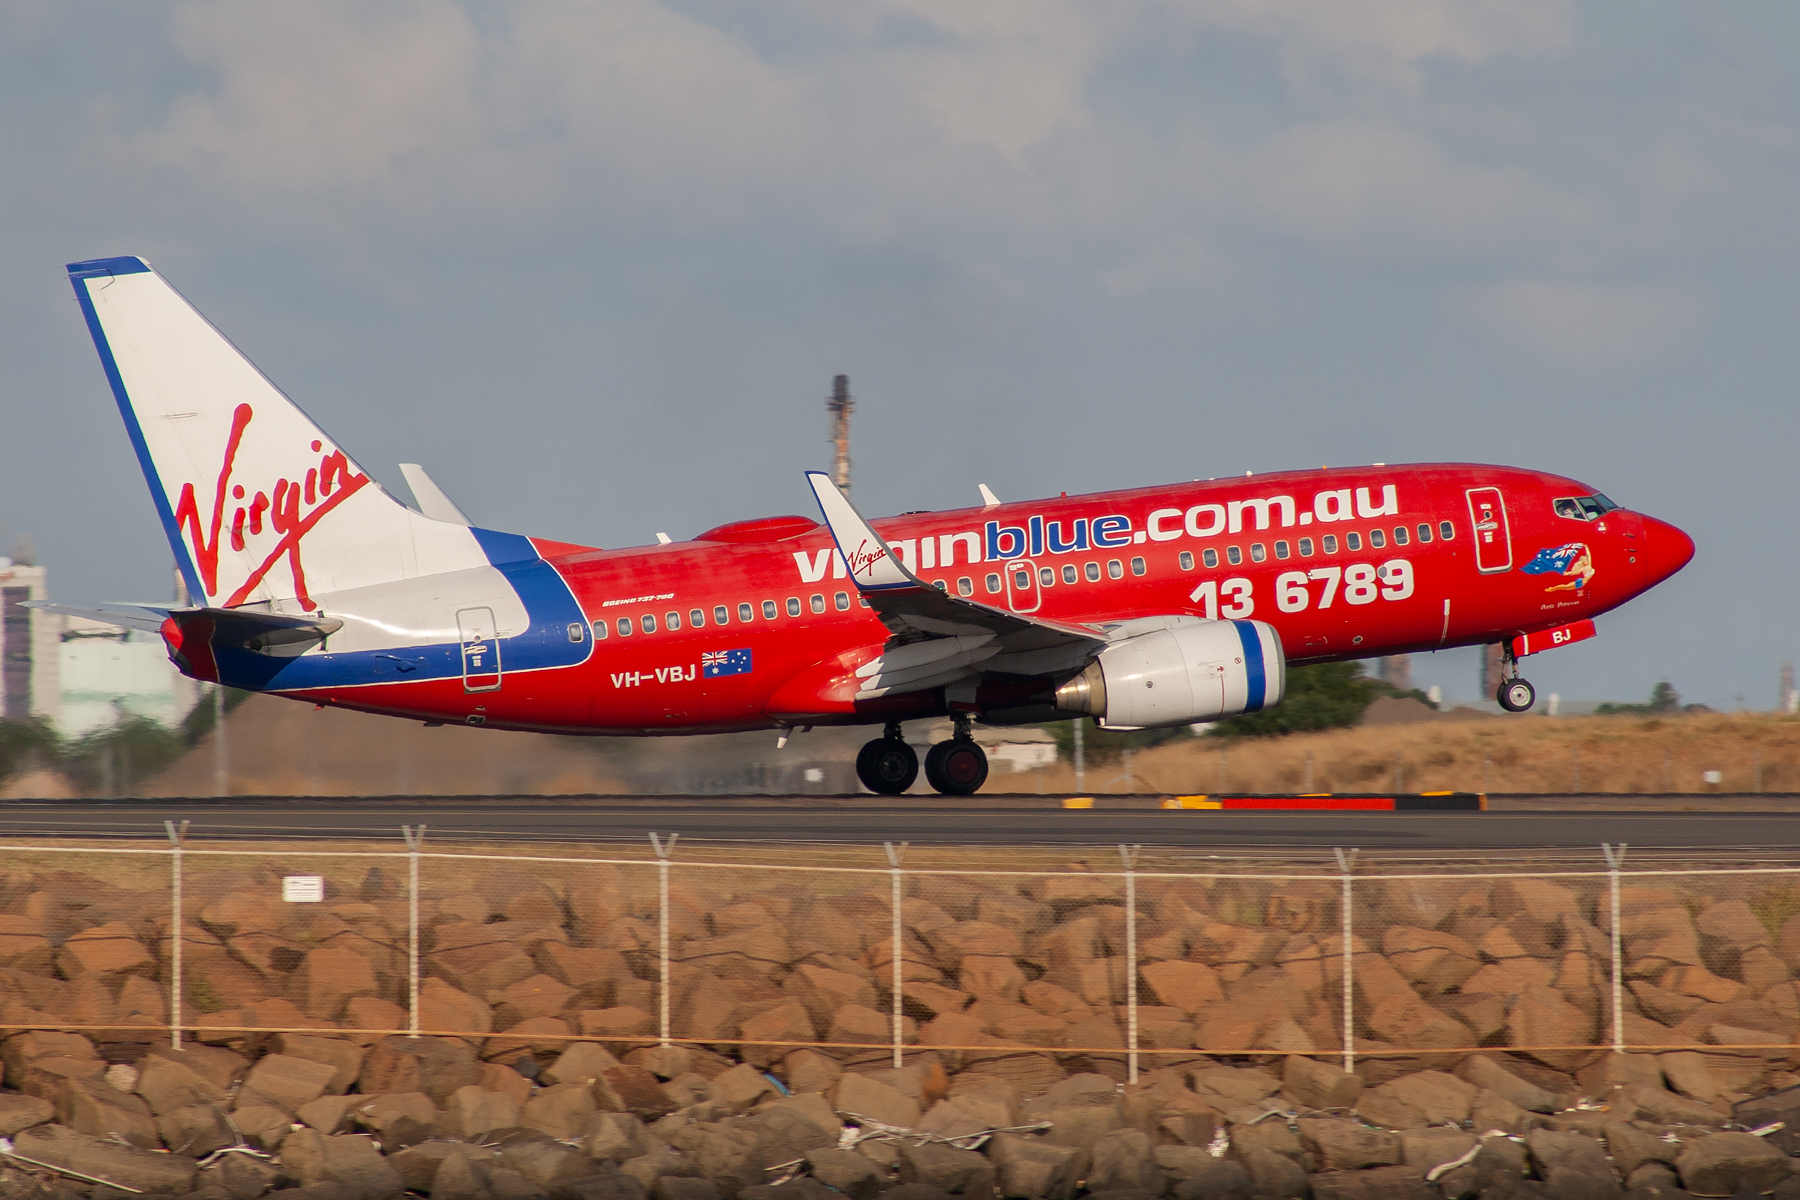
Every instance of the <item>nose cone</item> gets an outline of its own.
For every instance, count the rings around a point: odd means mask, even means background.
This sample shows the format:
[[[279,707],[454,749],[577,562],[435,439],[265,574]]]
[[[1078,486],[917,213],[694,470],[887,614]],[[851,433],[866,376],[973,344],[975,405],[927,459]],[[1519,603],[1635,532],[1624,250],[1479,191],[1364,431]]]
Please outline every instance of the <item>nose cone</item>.
[[[1652,586],[1668,578],[1686,566],[1694,556],[1695,544],[1687,534],[1673,525],[1649,516],[1641,517],[1645,539],[1643,567],[1647,583]]]

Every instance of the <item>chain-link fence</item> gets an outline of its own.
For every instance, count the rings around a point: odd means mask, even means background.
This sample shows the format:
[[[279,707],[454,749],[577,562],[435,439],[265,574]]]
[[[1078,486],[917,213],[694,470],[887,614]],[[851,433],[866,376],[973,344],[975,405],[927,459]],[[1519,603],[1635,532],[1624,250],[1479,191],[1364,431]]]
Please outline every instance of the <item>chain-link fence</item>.
[[[81,1032],[97,1043],[238,1043],[317,1032],[369,1043],[394,1034],[463,1036],[490,1062],[526,1066],[586,1040],[615,1051],[680,1043],[790,1074],[818,1054],[845,1066],[910,1063],[928,1051],[948,1071],[1000,1075],[1028,1092],[1082,1070],[1134,1082],[1141,1070],[1227,1056],[1305,1055],[1351,1067],[1364,1059],[1433,1063],[1501,1049],[1571,1074],[1610,1051],[1694,1051],[1743,1088],[1800,1065],[1800,864],[1628,866],[1623,846],[1525,871],[1490,862],[1385,862],[1353,852],[1292,864],[1180,857],[1131,847],[1006,849],[691,844],[668,834],[598,851],[510,853],[432,843],[410,826],[392,849],[187,843],[173,826],[167,846],[0,846],[0,1038],[24,1030]]]

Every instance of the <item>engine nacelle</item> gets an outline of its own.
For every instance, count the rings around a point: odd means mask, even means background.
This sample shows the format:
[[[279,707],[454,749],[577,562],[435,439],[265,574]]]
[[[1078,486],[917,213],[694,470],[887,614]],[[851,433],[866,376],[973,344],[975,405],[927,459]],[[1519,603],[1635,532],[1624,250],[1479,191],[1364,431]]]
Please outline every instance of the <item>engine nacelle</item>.
[[[1260,710],[1280,702],[1285,691],[1285,659],[1276,630],[1262,621],[1173,618],[1164,629],[1126,637],[1108,645],[1087,668],[1058,687],[1054,698],[1058,711],[1094,716],[1106,728],[1139,728],[1197,723]]]

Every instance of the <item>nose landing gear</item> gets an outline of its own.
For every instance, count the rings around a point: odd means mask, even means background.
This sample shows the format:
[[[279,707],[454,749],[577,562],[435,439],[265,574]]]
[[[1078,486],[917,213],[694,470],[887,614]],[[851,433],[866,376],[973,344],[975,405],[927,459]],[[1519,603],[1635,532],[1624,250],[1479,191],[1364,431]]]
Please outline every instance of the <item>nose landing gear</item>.
[[[1509,642],[1503,651],[1502,677],[1496,696],[1498,704],[1508,712],[1521,713],[1530,710],[1535,701],[1535,690],[1532,684],[1517,675],[1517,660]]]
[[[919,767],[917,754],[903,739],[899,722],[890,722],[885,728],[883,737],[872,740],[864,745],[857,756],[856,769],[859,780],[873,793],[897,796],[909,789],[916,779]]]

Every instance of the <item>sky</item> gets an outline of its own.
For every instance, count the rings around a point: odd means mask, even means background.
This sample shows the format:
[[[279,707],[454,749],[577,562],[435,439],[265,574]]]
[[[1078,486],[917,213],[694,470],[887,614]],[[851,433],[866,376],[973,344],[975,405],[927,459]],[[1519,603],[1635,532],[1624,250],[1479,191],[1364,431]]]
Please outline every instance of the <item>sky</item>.
[[[479,524],[579,543],[630,546],[748,516],[812,511],[800,471],[831,464],[822,403],[837,372],[852,379],[855,499],[870,515],[972,504],[983,481],[1007,500],[1313,465],[1474,459],[1565,473],[1690,532],[1700,551],[1687,571],[1600,622],[1600,638],[1529,661],[1540,694],[1638,700],[1665,677],[1691,702],[1772,707],[1779,660],[1800,657],[1792,519],[1800,283],[1800,10],[1791,5],[1593,4],[1554,0],[865,0],[261,3],[0,0],[0,550],[27,534],[65,601],[166,597],[171,559],[61,268],[74,260],[133,253],[150,260],[390,490],[407,495],[395,463],[418,460]],[[1473,699],[1475,651],[1414,657],[1415,679]]]

